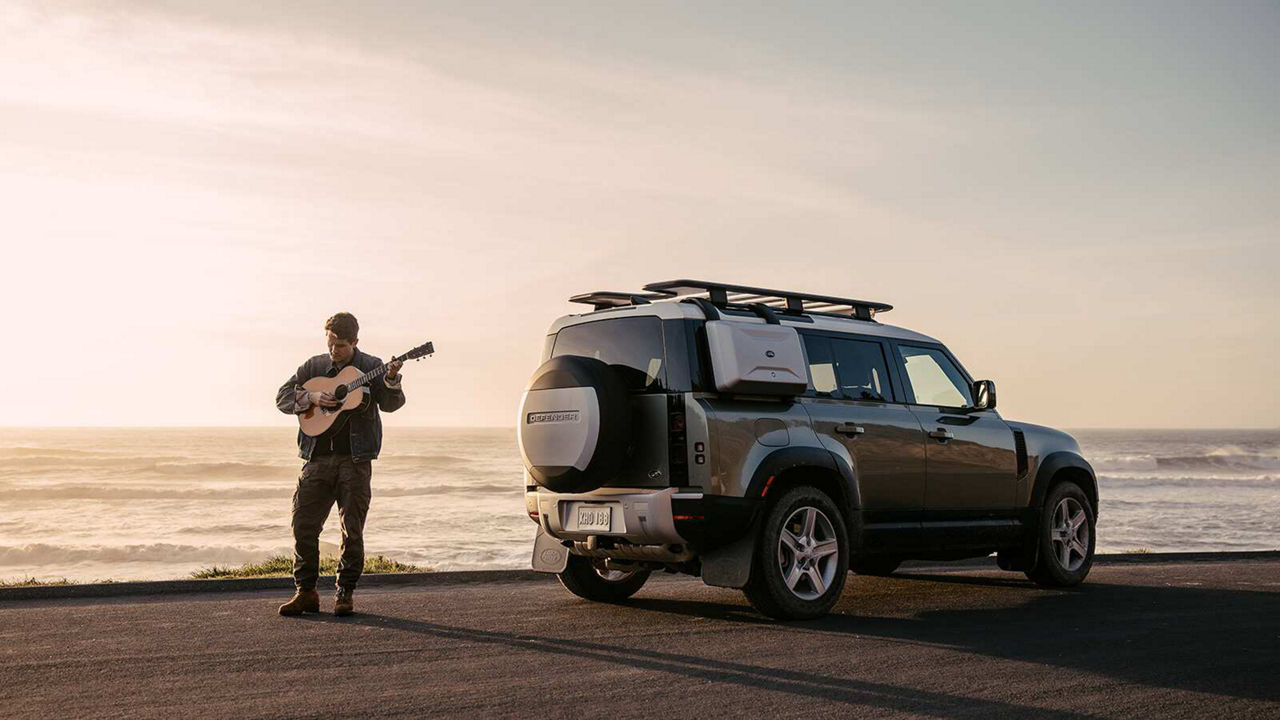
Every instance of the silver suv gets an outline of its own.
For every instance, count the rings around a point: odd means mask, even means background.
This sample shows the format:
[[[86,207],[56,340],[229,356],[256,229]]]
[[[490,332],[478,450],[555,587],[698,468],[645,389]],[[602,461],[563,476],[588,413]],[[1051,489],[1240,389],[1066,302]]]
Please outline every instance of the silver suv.
[[[636,592],[655,569],[699,576],[709,585],[742,589],[754,608],[774,618],[812,618],[827,613],[841,593],[848,573],[889,575],[906,559],[952,560],[996,554],[1000,568],[1024,572],[1038,584],[1061,587],[1080,583],[1092,567],[1098,499],[1095,475],[1072,436],[1046,427],[1007,421],[997,412],[994,383],[974,380],[944,345],[928,336],[877,321],[890,305],[853,299],[690,280],[651,283],[640,293],[597,292],[569,298],[594,310],[558,319],[548,331],[542,360],[522,399],[517,435],[526,471],[526,512],[539,525],[532,561],[535,570],[556,573],[570,592],[597,601],[621,601]]]

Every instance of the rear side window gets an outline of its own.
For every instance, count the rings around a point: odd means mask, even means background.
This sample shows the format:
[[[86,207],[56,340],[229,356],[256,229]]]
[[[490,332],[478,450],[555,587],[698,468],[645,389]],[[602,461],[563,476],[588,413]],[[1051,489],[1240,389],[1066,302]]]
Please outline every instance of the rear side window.
[[[590,357],[603,361],[620,374],[628,388],[634,391],[655,392],[662,391],[667,387],[662,324],[657,317],[633,317],[597,321],[566,327],[557,334],[551,357],[570,355]]]
[[[840,391],[843,396],[850,399],[886,402],[892,396],[888,376],[888,370],[881,344],[877,342],[854,340],[835,339],[831,341],[836,362]]]
[[[806,352],[812,390],[810,394],[822,397],[831,397],[837,393],[837,385],[835,369],[835,363],[832,353],[830,343],[826,338],[802,333]]]

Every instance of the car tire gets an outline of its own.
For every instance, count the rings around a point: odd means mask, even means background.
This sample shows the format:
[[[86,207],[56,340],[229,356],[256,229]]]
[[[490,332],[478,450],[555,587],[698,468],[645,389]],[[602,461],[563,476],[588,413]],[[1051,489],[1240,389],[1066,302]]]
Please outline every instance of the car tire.
[[[636,593],[646,582],[650,574],[649,570],[639,570],[628,572],[606,570],[603,559],[570,555],[565,570],[557,575],[564,587],[577,596],[593,601],[613,603],[625,600]]]
[[[899,558],[872,557],[853,561],[849,569],[858,575],[879,576],[887,576],[896,571],[903,561]]]
[[[830,497],[814,487],[802,486],[787,491],[767,511],[757,539],[750,578],[743,591],[751,605],[766,616],[783,620],[816,618],[826,614],[840,597],[847,577],[850,554],[848,535],[843,517]]]
[[[1091,569],[1096,542],[1095,513],[1088,496],[1076,483],[1068,481],[1056,485],[1051,488],[1041,509],[1036,538],[1037,547],[1036,562],[1025,574],[1037,584],[1046,587],[1072,587],[1083,581]]]

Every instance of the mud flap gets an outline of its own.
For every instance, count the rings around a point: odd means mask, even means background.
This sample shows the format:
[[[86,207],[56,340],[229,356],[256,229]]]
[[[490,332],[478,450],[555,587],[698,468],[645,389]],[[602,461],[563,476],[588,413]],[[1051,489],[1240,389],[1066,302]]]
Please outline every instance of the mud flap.
[[[531,564],[534,571],[552,573],[560,573],[564,571],[567,565],[569,551],[559,540],[548,534],[540,526],[534,544]]]
[[[1002,550],[997,553],[997,565],[1001,570],[1030,572],[1036,568],[1039,560],[1039,542],[1032,541],[1014,549]]]
[[[710,551],[702,556],[701,574],[706,585],[730,588],[740,588],[745,587],[750,577],[756,536],[756,529],[753,523],[752,530],[733,542]]]

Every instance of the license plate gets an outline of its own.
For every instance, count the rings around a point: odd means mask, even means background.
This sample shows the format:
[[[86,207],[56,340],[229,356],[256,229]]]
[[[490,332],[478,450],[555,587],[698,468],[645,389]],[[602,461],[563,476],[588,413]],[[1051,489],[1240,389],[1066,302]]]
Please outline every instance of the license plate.
[[[590,530],[601,530],[608,531],[611,526],[611,508],[607,506],[579,506],[577,510],[577,522],[579,531]]]

